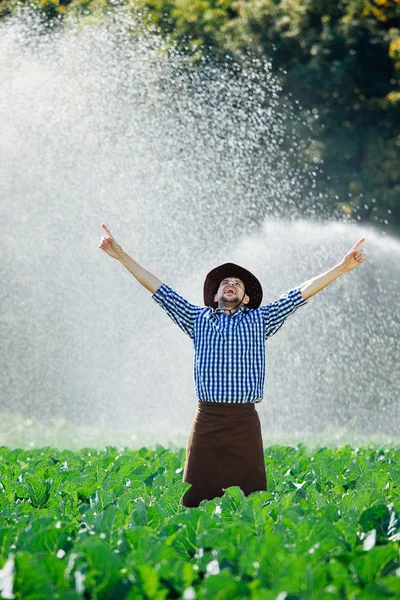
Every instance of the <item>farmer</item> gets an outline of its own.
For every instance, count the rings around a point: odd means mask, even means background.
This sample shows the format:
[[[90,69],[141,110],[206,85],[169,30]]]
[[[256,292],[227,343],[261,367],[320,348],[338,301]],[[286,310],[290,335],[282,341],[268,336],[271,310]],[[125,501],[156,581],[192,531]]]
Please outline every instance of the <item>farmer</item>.
[[[189,438],[183,480],[192,484],[180,501],[185,507],[197,507],[203,499],[210,500],[223,494],[223,489],[232,486],[239,486],[245,494],[267,489],[260,420],[254,405],[263,399],[265,369],[265,341],[281,328],[285,320],[314,295],[344,273],[353,269],[365,260],[364,250],[359,248],[366,238],[360,239],[338,264],[328,271],[292,289],[271,304],[261,306],[263,292],[259,280],[247,269],[231,263],[220,265],[207,274],[204,284],[204,307],[191,304],[171,288],[132,259],[115,240],[106,225],[102,224],[106,234],[99,243],[99,247],[122,264],[152,294],[152,298],[164,309],[172,320],[194,341],[194,375],[198,405]]]

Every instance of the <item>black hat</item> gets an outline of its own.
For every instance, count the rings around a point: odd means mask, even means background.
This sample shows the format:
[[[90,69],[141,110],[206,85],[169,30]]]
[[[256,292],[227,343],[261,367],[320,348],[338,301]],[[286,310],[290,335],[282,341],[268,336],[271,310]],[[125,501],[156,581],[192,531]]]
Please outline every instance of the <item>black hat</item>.
[[[261,304],[263,293],[262,287],[259,281],[251,272],[244,268],[232,263],[226,263],[217,267],[210,271],[206,277],[204,284],[204,304],[215,309],[219,304],[213,299],[218,290],[221,281],[227,277],[235,277],[241,280],[245,286],[246,294],[250,297],[250,301],[246,306],[249,308],[258,308]]]

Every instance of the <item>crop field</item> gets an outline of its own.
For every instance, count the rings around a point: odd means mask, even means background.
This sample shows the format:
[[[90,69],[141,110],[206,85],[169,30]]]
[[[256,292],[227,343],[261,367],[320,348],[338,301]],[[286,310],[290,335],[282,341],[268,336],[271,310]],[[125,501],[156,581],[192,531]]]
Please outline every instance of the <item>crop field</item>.
[[[27,450],[0,447],[0,597],[28,600],[60,599],[127,600],[180,598],[184,599],[319,600],[337,599],[376,600],[400,598],[400,465],[400,448],[351,447],[308,449],[301,444],[295,447],[276,445],[264,449],[269,490],[245,496],[239,487],[227,488],[223,497],[201,503],[199,509],[180,506],[180,498],[190,484],[181,482],[186,450],[173,451],[158,445],[155,449],[123,450],[111,447],[100,450],[84,448],[79,451],[59,450],[49,447]]]

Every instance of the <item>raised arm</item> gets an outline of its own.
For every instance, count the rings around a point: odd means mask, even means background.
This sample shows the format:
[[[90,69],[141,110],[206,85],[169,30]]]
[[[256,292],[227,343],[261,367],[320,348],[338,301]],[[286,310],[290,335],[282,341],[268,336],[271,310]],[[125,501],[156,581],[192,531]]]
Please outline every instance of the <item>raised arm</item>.
[[[141,284],[153,294],[161,287],[162,281],[150,272],[141,266],[126,253],[116,241],[113,237],[110,231],[105,224],[101,224],[106,233],[106,236],[101,238],[101,240],[98,246],[109,255],[119,261]]]
[[[359,240],[345,256],[342,261],[329,270],[322,274],[301,284],[299,287],[302,297],[306,300],[320,291],[344,273],[353,269],[365,260],[365,254],[363,249],[359,250],[359,246],[365,241],[365,237]]]

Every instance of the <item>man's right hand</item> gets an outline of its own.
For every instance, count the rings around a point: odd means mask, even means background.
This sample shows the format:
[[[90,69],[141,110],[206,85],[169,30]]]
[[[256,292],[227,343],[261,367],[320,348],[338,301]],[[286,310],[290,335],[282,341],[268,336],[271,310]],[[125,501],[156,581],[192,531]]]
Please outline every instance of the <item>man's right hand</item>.
[[[98,246],[113,258],[118,259],[125,268],[147,289],[153,294],[161,287],[162,281],[150,272],[144,268],[128,255],[114,239],[110,231],[105,224],[101,224],[106,233],[106,236],[102,238]]]
[[[101,240],[98,246],[107,253],[107,254],[116,259],[120,259],[123,255],[123,250],[113,237],[110,231],[104,223],[102,226],[105,231],[107,235],[101,238]]]

